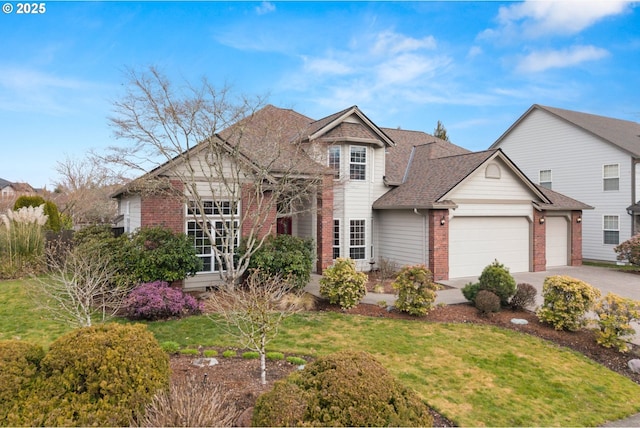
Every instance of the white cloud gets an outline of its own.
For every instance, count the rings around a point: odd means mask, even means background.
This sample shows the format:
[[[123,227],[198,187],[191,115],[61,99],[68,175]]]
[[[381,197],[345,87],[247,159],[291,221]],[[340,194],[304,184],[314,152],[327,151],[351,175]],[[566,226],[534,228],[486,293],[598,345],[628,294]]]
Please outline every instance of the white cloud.
[[[326,75],[344,75],[352,72],[352,68],[338,60],[330,58],[309,58],[303,55],[304,67],[305,71],[310,73]]]
[[[517,34],[530,38],[535,38],[550,35],[570,35],[575,34],[591,26],[603,18],[624,13],[629,9],[632,2],[615,0],[599,1],[572,0],[552,1],[545,1],[530,0],[500,8],[497,19],[500,25],[500,29],[484,31],[481,36],[492,37]]]
[[[604,49],[592,46],[576,46],[566,49],[533,52],[523,58],[516,67],[519,72],[532,73],[541,72],[553,68],[564,68],[574,66],[584,62],[598,60],[608,56],[609,52]]]
[[[388,61],[381,62],[377,67],[377,72],[379,79],[379,83],[385,86],[411,82],[415,82],[420,79],[433,77],[437,70],[441,70],[451,62],[448,58],[440,57],[434,57],[411,54],[404,54],[389,59]]]
[[[262,15],[270,13],[275,11],[276,10],[276,6],[272,3],[267,1],[263,1],[257,8],[256,6],[256,12],[258,15]]]
[[[87,102],[87,94],[98,89],[96,84],[77,79],[60,77],[33,69],[18,67],[0,67],[0,110],[15,111],[29,111],[55,115],[65,113],[77,109],[79,104]]]
[[[385,31],[377,35],[376,40],[371,50],[372,53],[378,55],[392,55],[407,52],[412,52],[417,50],[426,49],[431,50],[437,48],[435,39],[431,36],[427,36],[421,39],[417,39],[390,31]]]

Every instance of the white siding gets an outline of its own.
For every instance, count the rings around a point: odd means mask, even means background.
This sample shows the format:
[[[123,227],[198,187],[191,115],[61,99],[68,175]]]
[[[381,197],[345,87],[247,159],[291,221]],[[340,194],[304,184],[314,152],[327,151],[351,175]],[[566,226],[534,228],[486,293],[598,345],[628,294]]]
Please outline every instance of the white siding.
[[[378,243],[376,242],[377,230],[381,225],[375,223],[372,208],[373,202],[388,190],[384,185],[383,180],[385,160],[384,155],[385,149],[371,145],[367,146],[367,179],[362,181],[349,180],[349,162],[350,146],[355,144],[345,143],[342,147],[341,159],[342,165],[342,172],[341,179],[335,182],[334,191],[334,218],[340,220],[342,229],[341,242],[341,252],[345,257],[349,255],[349,230],[350,220],[366,219],[366,255],[364,259],[356,262],[359,270],[369,270],[371,257],[378,255]]]
[[[531,190],[525,186],[520,178],[508,167],[499,159],[495,159],[488,164],[499,168],[500,174],[500,178],[489,178],[485,176],[486,167],[482,166],[447,194],[443,199],[450,199],[454,201],[473,200],[485,199],[499,201],[503,200],[516,201],[530,201],[537,198]]]
[[[376,260],[383,258],[394,262],[400,266],[407,265],[424,264],[428,264],[428,251],[427,232],[428,224],[425,217],[426,212],[422,212],[417,214],[409,210],[379,210],[376,217],[379,241]]]
[[[516,126],[501,142],[499,146],[512,161],[534,182],[538,182],[540,170],[551,169],[553,178],[552,189],[592,206],[596,210],[584,210],[583,215],[583,256],[586,259],[615,261],[614,245],[603,245],[602,215],[618,215],[620,220],[620,242],[629,238],[631,233],[631,218],[624,209],[631,204],[631,161],[629,156],[616,147],[599,139],[588,133],[543,111],[535,109]],[[620,170],[619,191],[603,191],[602,171],[603,165],[618,163]]]

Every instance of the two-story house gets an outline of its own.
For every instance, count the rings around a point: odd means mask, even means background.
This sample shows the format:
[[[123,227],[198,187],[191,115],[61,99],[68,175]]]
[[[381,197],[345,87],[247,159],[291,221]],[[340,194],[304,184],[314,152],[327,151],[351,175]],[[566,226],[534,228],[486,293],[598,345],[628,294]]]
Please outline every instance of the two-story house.
[[[535,184],[499,149],[475,153],[422,132],[378,127],[358,107],[354,106],[316,121],[291,110],[268,106],[254,114],[253,123],[279,130],[277,141],[246,141],[246,135],[266,135],[244,124],[242,143],[219,134],[225,144],[240,150],[249,168],[261,166],[276,153],[289,153],[285,163],[296,165],[300,179],[322,176],[316,196],[304,198],[310,209],[288,214],[279,210],[265,217],[265,222],[273,222],[273,233],[286,233],[314,239],[317,247],[317,272],[321,272],[340,256],[355,259],[359,270],[371,270],[382,258],[401,264],[424,264],[432,271],[436,280],[477,275],[496,258],[514,272],[545,270],[551,258],[553,264],[575,265],[581,263],[582,211],[592,207]],[[139,191],[128,185],[114,195],[119,201],[119,225],[128,232],[145,225],[162,224],[194,237],[194,246],[210,245],[201,238],[184,202],[167,200],[163,195]],[[197,248],[206,266],[198,275],[185,281],[185,287],[203,287],[219,279],[217,274],[223,267],[211,261],[210,250]],[[234,202],[219,206],[228,210],[231,219],[251,215],[251,203],[246,200],[247,189],[242,187]],[[172,172],[181,167],[178,162],[169,162],[148,174],[176,179]],[[268,163],[274,167],[284,162],[272,160]],[[555,233],[548,233],[550,223]]]
[[[637,203],[639,196],[640,171],[637,166],[640,159],[640,123],[539,105],[533,105],[492,145],[492,149],[501,148],[534,183],[583,201],[596,209],[583,214],[583,255],[584,259],[611,261],[616,261],[615,247],[640,231],[639,221],[640,207]]]

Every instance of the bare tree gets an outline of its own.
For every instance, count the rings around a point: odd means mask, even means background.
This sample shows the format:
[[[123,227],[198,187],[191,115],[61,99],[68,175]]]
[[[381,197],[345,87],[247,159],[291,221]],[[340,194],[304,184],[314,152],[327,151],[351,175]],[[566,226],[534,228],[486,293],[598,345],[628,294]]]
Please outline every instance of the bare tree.
[[[84,249],[64,247],[48,247],[47,252],[47,259],[51,273],[45,276],[39,276],[34,278],[31,289],[35,300],[41,308],[49,312],[53,319],[77,327],[91,326],[94,317],[98,317],[103,322],[116,315],[130,289],[123,286],[113,286],[113,279],[116,273],[116,268],[107,255],[99,251],[85,251]]]
[[[117,137],[133,141],[131,145],[112,147],[104,159],[112,164],[127,167],[143,175],[131,183],[130,190],[138,192],[167,192],[171,196],[183,200],[194,223],[191,232],[195,238],[203,237],[211,247],[212,261],[223,280],[232,288],[246,270],[251,256],[262,244],[274,225],[273,212],[293,214],[312,209],[319,186],[321,169],[301,148],[300,140],[309,120],[298,114],[282,114],[282,109],[265,108],[263,98],[234,97],[228,87],[217,89],[204,78],[198,86],[173,84],[154,67],[142,74],[129,69],[127,93],[121,100],[114,103],[115,115],[109,119]],[[239,255],[237,249],[241,237],[245,251]]]
[[[233,291],[225,289],[212,293],[209,302],[211,309],[225,320],[229,328],[229,332],[237,337],[242,346],[248,349],[256,351],[260,354],[261,378],[262,384],[266,384],[266,346],[277,334],[284,319],[302,310],[302,292],[292,290],[288,282],[276,277],[269,277],[255,270],[248,278],[242,286]],[[218,318],[212,317],[215,322]]]
[[[83,159],[75,159],[67,156],[64,161],[57,162],[55,169],[59,175],[54,195],[61,212],[70,216],[73,221],[74,225],[87,224],[99,224],[111,222],[116,214],[117,204],[110,196],[115,189],[124,183],[123,178],[116,175],[96,158],[90,155]]]

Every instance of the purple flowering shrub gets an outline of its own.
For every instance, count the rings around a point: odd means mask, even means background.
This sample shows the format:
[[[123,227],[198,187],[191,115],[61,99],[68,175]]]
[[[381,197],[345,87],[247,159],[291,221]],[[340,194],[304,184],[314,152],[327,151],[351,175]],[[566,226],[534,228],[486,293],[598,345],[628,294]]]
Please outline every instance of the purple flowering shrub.
[[[201,305],[193,296],[186,294],[180,289],[170,287],[168,283],[163,281],[154,281],[156,282],[143,283],[132,291],[126,299],[123,307],[125,315],[128,319],[143,320],[156,320],[198,314],[202,311]]]

